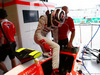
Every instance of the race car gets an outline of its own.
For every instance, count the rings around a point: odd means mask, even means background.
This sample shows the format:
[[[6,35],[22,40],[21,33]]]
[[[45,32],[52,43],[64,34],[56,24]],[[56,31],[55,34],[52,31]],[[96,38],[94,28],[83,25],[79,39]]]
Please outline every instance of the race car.
[[[39,51],[34,53],[35,50],[23,48],[21,49],[20,49],[16,51],[18,56],[20,56],[17,58],[22,58],[19,60],[23,62],[22,63],[22,64],[30,61],[28,60],[29,61],[24,61],[24,62],[21,60],[25,59],[24,60],[27,58],[27,59],[31,57],[32,58],[33,57],[33,59],[29,59],[34,61],[34,63],[32,65],[25,69],[21,72],[16,75],[51,75],[52,71],[52,56],[49,55],[46,57],[39,58],[41,57],[41,52],[39,52]],[[77,69],[78,65],[77,67],[77,63],[78,63],[76,59],[77,57],[78,51],[79,53],[79,48],[78,47],[74,47],[70,50],[66,49],[62,49],[60,52],[60,60],[59,71],[59,75],[83,75],[82,72],[82,70],[81,69]],[[22,54],[23,54],[22,57],[19,55]],[[34,57],[35,54],[37,56]],[[25,58],[22,59],[23,56]],[[27,74],[26,72],[27,69]],[[35,66],[35,70],[34,68]],[[30,71],[31,69],[31,73]],[[26,58],[25,57],[26,55]]]

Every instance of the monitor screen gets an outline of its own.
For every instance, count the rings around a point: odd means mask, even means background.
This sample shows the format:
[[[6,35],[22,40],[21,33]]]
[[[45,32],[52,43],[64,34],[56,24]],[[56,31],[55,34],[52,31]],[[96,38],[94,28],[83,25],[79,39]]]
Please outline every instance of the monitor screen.
[[[24,23],[37,22],[38,22],[39,18],[39,15],[37,10],[23,10],[23,15]]]

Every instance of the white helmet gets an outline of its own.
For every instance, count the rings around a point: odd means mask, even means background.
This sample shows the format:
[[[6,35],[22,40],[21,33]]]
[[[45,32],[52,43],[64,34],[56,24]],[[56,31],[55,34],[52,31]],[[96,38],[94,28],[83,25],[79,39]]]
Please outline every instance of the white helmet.
[[[58,9],[54,10],[51,14],[51,23],[52,27],[56,27],[60,25],[61,23],[62,25],[65,19],[65,12],[64,11],[60,9]]]

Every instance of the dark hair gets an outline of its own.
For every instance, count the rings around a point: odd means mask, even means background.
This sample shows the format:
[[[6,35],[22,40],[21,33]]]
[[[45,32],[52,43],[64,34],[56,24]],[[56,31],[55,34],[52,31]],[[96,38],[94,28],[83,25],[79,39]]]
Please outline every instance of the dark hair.
[[[0,9],[0,18],[3,19],[7,17],[8,16],[6,10],[2,9]]]

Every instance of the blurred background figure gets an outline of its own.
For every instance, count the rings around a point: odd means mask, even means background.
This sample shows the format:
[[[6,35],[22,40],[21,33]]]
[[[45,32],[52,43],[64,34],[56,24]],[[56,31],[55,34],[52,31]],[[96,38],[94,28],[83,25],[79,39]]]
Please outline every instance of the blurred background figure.
[[[16,34],[15,25],[11,22],[6,19],[7,15],[8,17],[6,10],[2,9],[0,9],[0,26],[1,24],[0,29],[0,47],[1,45],[0,54],[0,69],[4,71],[5,74],[7,71],[8,71],[6,67],[2,61],[5,61],[5,59],[7,56],[8,55],[11,61],[12,67],[15,67],[16,65],[15,57],[14,52],[16,47],[16,43],[14,38],[15,32]],[[5,34],[11,45],[12,46],[9,45],[7,40],[6,40],[4,35],[2,31],[1,30],[1,26]]]

